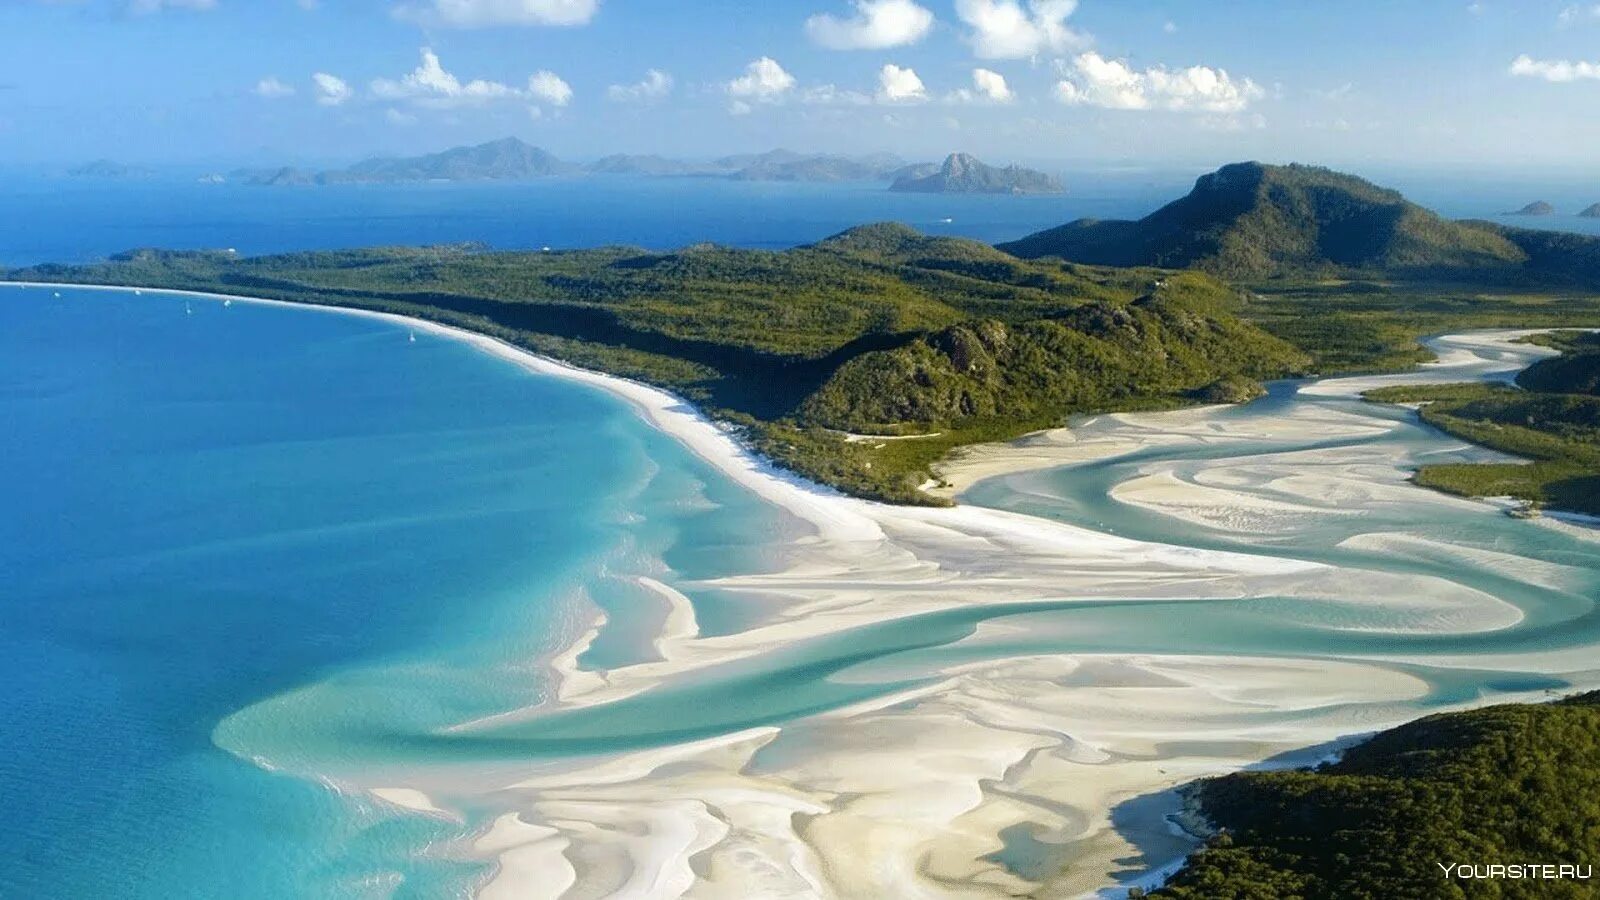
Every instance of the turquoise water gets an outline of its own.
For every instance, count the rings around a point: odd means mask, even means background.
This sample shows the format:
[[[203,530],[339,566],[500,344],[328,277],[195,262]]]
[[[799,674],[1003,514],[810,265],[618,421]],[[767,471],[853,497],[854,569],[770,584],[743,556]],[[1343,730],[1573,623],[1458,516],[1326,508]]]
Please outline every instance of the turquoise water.
[[[1482,456],[1394,409],[1302,395],[1288,382],[1260,401],[1219,414],[1244,430],[1310,404],[1395,426],[1359,436],[1222,441],[1162,448],[979,483],[963,499],[1159,543],[1320,562],[1354,570],[1436,579],[1496,596],[1523,612],[1518,624],[1477,634],[1424,634],[1374,630],[1361,607],[1311,598],[1064,600],[976,605],[902,618],[811,639],[695,673],[613,703],[453,731],[452,726],[547,700],[540,658],[569,645],[601,610],[611,622],[579,661],[602,669],[650,659],[664,607],[634,580],[644,574],[684,588],[705,634],[735,633],[762,619],[762,601],[698,585],[720,575],[777,570],[798,525],[717,474],[606,394],[528,372],[457,342],[373,319],[163,294],[6,288],[0,294],[0,571],[7,589],[0,598],[0,725],[8,751],[0,760],[0,897],[466,897],[489,873],[467,846],[496,811],[466,809],[458,819],[406,814],[347,788],[424,768],[512,772],[786,723],[928,682],[953,665],[1054,653],[1168,653],[1380,661],[1424,680],[1427,695],[1382,711],[1390,719],[1484,698],[1563,689],[1573,682],[1536,664],[1538,653],[1600,647],[1600,542],[1473,507],[1435,502],[1372,504],[1355,518],[1309,517],[1262,538],[1195,526],[1116,500],[1114,489],[1158,463],[1189,479],[1214,466],[1288,464],[1305,449],[1341,447],[1395,463]],[[1407,548],[1351,546],[1353,535],[1419,533],[1438,543]],[[1556,583],[1532,577],[1516,560],[1564,566]]]
[[[632,574],[692,576],[761,568],[765,548],[789,527],[604,394],[526,372],[452,341],[361,318],[168,296],[0,287],[0,545],[0,684],[0,731],[7,739],[0,765],[0,897],[118,897],[459,896],[484,875],[482,866],[449,849],[466,825],[397,813],[315,782],[273,774],[215,746],[212,732],[229,713],[305,684],[368,678],[370,708],[344,711],[421,730],[540,701],[544,687],[532,660],[570,643],[598,606],[621,618],[654,614],[627,579]],[[648,652],[615,639],[607,663]]]

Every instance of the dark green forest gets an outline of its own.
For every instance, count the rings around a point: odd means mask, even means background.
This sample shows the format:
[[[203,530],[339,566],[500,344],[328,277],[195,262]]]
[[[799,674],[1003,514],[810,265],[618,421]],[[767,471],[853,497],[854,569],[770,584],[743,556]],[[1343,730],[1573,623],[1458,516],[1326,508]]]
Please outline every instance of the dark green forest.
[[[1545,704],[1511,704],[1427,717],[1379,734],[1347,751],[1339,761],[1310,770],[1244,772],[1200,782],[1194,792],[1204,814],[1219,831],[1167,884],[1147,896],[1172,900],[1454,900],[1461,898],[1588,898],[1600,895],[1600,881],[1534,879],[1477,881],[1446,877],[1438,864],[1566,864],[1591,867],[1600,862],[1600,692]]]

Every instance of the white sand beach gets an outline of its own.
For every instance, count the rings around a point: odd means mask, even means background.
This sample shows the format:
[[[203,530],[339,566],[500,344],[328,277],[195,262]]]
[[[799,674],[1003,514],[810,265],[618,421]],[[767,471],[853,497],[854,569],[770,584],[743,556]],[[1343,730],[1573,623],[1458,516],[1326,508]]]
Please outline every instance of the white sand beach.
[[[1079,897],[1134,883],[1180,858],[1196,843],[1168,820],[1179,811],[1178,785],[1274,759],[1280,765],[1409,718],[1430,687],[1397,657],[1325,658],[1206,655],[1174,647],[1151,653],[1020,653],[951,666],[926,684],[889,697],[709,739],[575,760],[496,782],[421,769],[405,781],[357,785],[424,814],[495,810],[494,825],[465,851],[499,861],[479,895],[486,898]],[[912,615],[988,604],[1296,597],[1352,633],[1469,634],[1512,627],[1523,613],[1498,597],[1437,576],[1139,540],[1024,514],[974,506],[906,509],[851,499],[774,469],[678,397],[646,385],[578,369],[457,328],[380,313],[305,307],[334,314],[369,316],[464,341],[523,367],[611,392],[735,482],[805,523],[808,536],[787,548],[784,569],[695,584],[642,582],[668,609],[653,661],[599,673],[579,669],[580,644],[549,661],[560,684],[556,703],[458,726],[463,732],[629,697],[782,647]],[[1338,446],[1338,439],[1384,433],[1385,422],[1330,406],[1306,405],[1268,421],[1231,418],[1218,408],[1105,416],[1008,444],[967,449],[939,471],[951,496],[995,476],[1032,472],[1149,449],[1295,439],[1329,446],[1187,467],[1158,459],[1110,492],[1113,500],[1187,528],[1265,541],[1333,519],[1354,520],[1421,503],[1464,516],[1497,514],[1487,504],[1438,495],[1407,484],[1404,462],[1370,446]],[[1305,393],[1335,399],[1399,379],[1448,381],[1514,371],[1544,352],[1502,332],[1442,339],[1451,352],[1416,374],[1316,382]],[[780,613],[738,634],[702,635],[691,599],[697,587],[774,598]],[[1349,547],[1373,552],[1465,554],[1459,547],[1430,547],[1431,536],[1376,527]],[[1021,616],[982,622],[962,645],[984,646],[1055,625]],[[1510,655],[1505,664],[1589,678],[1579,655]],[[1547,564],[1527,576],[1559,586],[1569,573]]]

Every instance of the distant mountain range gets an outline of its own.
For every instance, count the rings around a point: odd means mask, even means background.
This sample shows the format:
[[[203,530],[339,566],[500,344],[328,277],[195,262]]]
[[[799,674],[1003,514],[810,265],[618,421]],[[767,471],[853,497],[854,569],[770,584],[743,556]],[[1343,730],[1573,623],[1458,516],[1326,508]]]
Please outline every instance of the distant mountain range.
[[[888,152],[864,155],[805,154],[781,149],[759,154],[732,155],[706,161],[690,161],[654,155],[612,154],[587,165],[565,161],[513,137],[474,146],[460,147],[418,157],[374,157],[343,169],[315,172],[291,167],[238,170],[229,179],[250,184],[278,186],[436,181],[509,181],[573,175],[614,175],[719,178],[748,181],[815,182],[880,181],[891,183],[896,190],[951,192],[1014,193],[1060,192],[1060,183],[1050,176],[1017,167],[992,168],[965,154],[952,154],[941,167],[930,163],[911,163]]]
[[[1546,280],[1600,281],[1600,239],[1541,230],[1512,228],[1484,221],[1452,221],[1358,177],[1318,167],[1299,165],[1278,166],[1249,162],[1229,165],[1198,179],[1192,192],[1138,221],[1082,219],[999,246],[1023,258],[1055,257],[1087,264],[1195,268],[1235,280],[1365,273],[1531,277]]]
[[[893,182],[890,190],[902,192],[945,193],[1028,194],[1062,193],[1064,188],[1058,179],[1045,173],[1013,165],[1002,168],[986,165],[970,154],[956,153],[950,155],[938,169],[927,173],[907,172]]]
[[[1600,203],[1596,203],[1586,208],[1576,215],[1583,218],[1600,218]]]

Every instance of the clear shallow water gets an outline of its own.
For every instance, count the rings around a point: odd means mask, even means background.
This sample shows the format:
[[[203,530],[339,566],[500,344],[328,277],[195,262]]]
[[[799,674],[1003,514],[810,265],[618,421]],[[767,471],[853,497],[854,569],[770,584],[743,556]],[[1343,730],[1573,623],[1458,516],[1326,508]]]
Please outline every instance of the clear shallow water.
[[[438,847],[462,836],[462,824],[406,815],[302,779],[273,774],[215,746],[212,732],[228,714],[282,692],[344,676],[370,690],[340,694],[346,713],[422,731],[541,700],[543,686],[530,661],[570,643],[598,605],[621,617],[652,614],[631,588],[630,575],[759,569],[784,520],[720,480],[613,398],[528,372],[452,341],[354,317],[165,295],[0,288],[0,621],[1,735],[0,897],[452,896],[483,877],[483,865]],[[613,655],[642,652],[618,640]]]
[[[1352,569],[1434,576],[1497,596],[1523,611],[1523,621],[1502,631],[1457,635],[1375,633],[1351,607],[1294,597],[991,604],[915,616],[797,643],[611,704],[460,732],[448,727],[544,699],[537,658],[571,642],[596,606],[617,623],[585,656],[601,667],[650,658],[647,639],[663,612],[631,580],[639,573],[681,582],[761,569],[792,527],[601,393],[525,372],[460,344],[376,321],[309,311],[129,293],[0,289],[0,459],[0,669],[11,689],[0,700],[7,753],[0,765],[0,896],[269,897],[462,896],[487,874],[463,843],[487,822],[469,809],[461,822],[411,815],[333,789],[347,775],[488,763],[520,768],[782,724],[925,682],[954,664],[1050,653],[1115,652],[1328,658],[1398,658],[1430,687],[1407,714],[1487,696],[1562,688],[1568,681],[1519,664],[1516,655],[1600,645],[1600,556],[1596,543],[1484,510],[1421,502],[1376,508],[1356,519],[1313,520],[1261,540],[1196,527],[1117,501],[1110,492],[1152,463],[1192,476],[1208,466],[1271,461],[1314,446],[1368,449],[1400,464],[1425,456],[1475,455],[1395,410],[1295,395],[1293,384],[1224,415],[1246,424],[1317,403],[1401,425],[1387,434],[1166,448],[979,484],[965,499],[1163,543],[1321,561]],[[1350,547],[1349,536],[1376,531],[1424,533],[1440,543],[1502,554],[1470,560],[1432,550]],[[740,630],[754,614],[737,597],[690,591],[706,633]],[[1556,587],[1525,580],[1514,559],[1563,564],[1570,576]],[[1026,627],[980,631],[997,620]]]

